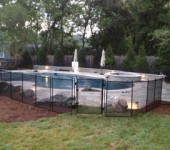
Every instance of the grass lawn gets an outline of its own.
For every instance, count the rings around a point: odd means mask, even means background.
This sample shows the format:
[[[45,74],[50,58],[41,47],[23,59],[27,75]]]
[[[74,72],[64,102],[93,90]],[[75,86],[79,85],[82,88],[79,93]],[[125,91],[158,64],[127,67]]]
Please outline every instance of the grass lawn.
[[[112,150],[116,149],[120,150],[124,150],[128,149],[133,150],[170,150],[170,116],[166,115],[162,115],[150,113],[146,113],[135,117],[106,117],[99,115],[82,115],[80,114],[71,116],[66,114],[50,118],[40,119],[42,120],[24,122],[10,123],[0,123],[0,150],[80,150],[98,150],[102,149],[107,150]]]

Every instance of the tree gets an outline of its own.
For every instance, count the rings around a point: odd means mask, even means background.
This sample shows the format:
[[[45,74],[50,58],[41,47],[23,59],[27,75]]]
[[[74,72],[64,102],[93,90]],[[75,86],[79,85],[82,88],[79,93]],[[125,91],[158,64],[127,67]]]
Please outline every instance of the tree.
[[[40,38],[40,34],[39,34],[42,30],[42,25],[44,18],[43,6],[41,2],[42,1],[36,0],[30,0],[32,1],[27,0],[23,1],[24,0],[17,0],[17,2],[15,3],[22,5],[27,11],[27,18],[26,18],[27,20],[25,26],[27,28],[28,32],[27,36],[28,38],[27,42],[28,44],[32,44],[34,48],[33,50],[36,52],[39,50],[39,46],[41,43]]]
[[[66,31],[68,29],[67,27],[67,23],[69,20],[68,16],[70,15],[70,6],[71,4],[69,0],[55,0],[57,1],[49,0],[50,1],[43,0],[42,3],[44,10],[46,14],[44,14],[45,26],[45,31],[43,31],[41,35],[42,35],[43,47],[49,52],[47,53],[51,53],[51,54],[55,52],[55,47],[59,47],[62,49],[63,49],[65,36],[67,36]]]
[[[64,62],[64,57],[62,51],[59,49],[58,48],[55,52],[54,59],[54,65],[61,66],[63,66]]]
[[[143,46],[141,46],[139,50],[138,54],[135,59],[135,63],[134,68],[138,71],[142,72],[146,72],[148,68],[148,63],[146,57],[145,50]]]
[[[98,5],[95,3],[99,1],[97,0],[78,0],[77,2],[76,0],[72,6],[72,10],[71,21],[74,23],[71,25],[74,32],[78,32],[81,36],[82,45],[81,49],[84,49],[87,45],[88,44],[87,41],[86,41],[89,35],[86,34],[89,33],[93,35],[95,31],[94,30],[98,21],[98,17],[100,12],[100,9],[98,9]]]
[[[126,55],[124,60],[123,61],[123,67],[128,70],[133,71],[134,70],[135,62],[135,53],[132,48],[129,48],[129,49]]]
[[[157,62],[157,65],[161,72],[162,72],[167,75],[167,79],[170,80],[170,29],[162,29],[164,30],[159,30],[155,31],[154,35],[154,39],[155,38],[159,41],[158,44],[159,48],[158,55],[159,58]]]
[[[0,51],[6,51],[6,49],[7,51],[6,46],[8,46],[10,42],[9,39],[7,32],[0,31],[0,48],[1,46]]]
[[[37,57],[37,61],[39,65],[45,65],[47,62],[47,52],[43,49],[42,49],[38,51]]]
[[[162,72],[166,75],[167,75],[166,77],[169,81],[170,79],[170,58],[169,60],[170,56],[170,3],[167,3],[166,6],[167,10],[168,8],[168,13],[165,13],[161,15],[161,18],[160,18],[163,23],[167,25],[163,27],[163,28],[155,30],[152,35],[153,36],[153,40],[155,40],[157,41],[157,45],[156,45],[158,49],[157,56],[159,57],[157,62],[156,65],[159,69],[161,73]]]
[[[113,67],[115,63],[114,57],[112,49],[110,45],[109,44],[106,50],[106,54],[104,55],[106,55],[105,62],[106,68],[111,69],[113,69]]]
[[[130,23],[129,21],[130,26],[129,27],[130,34],[132,37],[133,45],[135,53],[136,52],[138,52],[139,48],[143,45],[146,51],[146,54],[149,55],[153,55],[157,53],[156,49],[158,49],[155,47],[157,42],[153,38],[153,34],[155,30],[160,29],[163,27],[167,26],[167,24],[163,18],[162,16],[168,13],[169,7],[168,9],[169,1],[170,0],[126,0],[125,3],[125,4],[129,11],[132,19]]]
[[[27,40],[27,33],[28,33],[26,28],[25,27],[26,17],[27,11],[19,4],[14,4],[10,5],[6,5],[2,8],[1,15],[1,25],[0,23],[1,31],[2,31],[7,34],[8,38],[8,43],[10,46],[10,52],[13,57],[14,57],[15,61],[15,66],[17,66],[19,57],[20,57],[20,53],[22,50],[23,45],[24,45]]]
[[[0,39],[1,45],[10,45],[10,51],[17,62],[21,52],[26,45],[34,45],[34,51],[39,51],[40,45],[49,54],[54,54],[59,46],[64,54],[68,54],[72,52],[72,48],[76,46],[74,39],[74,35],[80,35],[81,43],[80,47],[85,50],[88,46],[95,55],[96,64],[99,62],[101,49],[107,49],[109,43],[114,54],[124,55],[126,52],[128,43],[127,38],[131,38],[132,48],[135,53],[139,53],[140,46],[143,46],[147,55],[156,54],[159,47],[157,44],[158,40],[157,38],[153,38],[153,33],[157,30],[169,27],[169,11],[170,9],[169,0],[103,0],[105,1],[99,0],[46,0],[1,0],[0,5]],[[91,33],[91,38],[86,34]]]
[[[90,42],[94,45],[99,45],[105,49],[106,49],[109,44],[111,45],[112,49],[115,54],[124,54],[124,53],[126,50],[126,42],[125,40],[127,29],[129,25],[130,19],[131,19],[128,10],[122,5],[121,1],[117,1],[107,0],[108,1],[103,1],[99,3],[98,4],[101,10],[101,13],[99,13],[99,21],[98,26],[99,30],[97,34],[98,35],[93,35],[92,39],[91,37],[92,42]]]
[[[78,58],[79,65],[80,67],[84,67],[86,64],[86,60],[85,55],[86,57],[86,53],[85,49],[82,49],[78,50],[78,56],[79,60]]]
[[[22,67],[26,67],[31,68],[32,64],[32,61],[30,53],[26,50],[24,52],[23,50],[21,57],[22,55],[22,65],[21,63]]]

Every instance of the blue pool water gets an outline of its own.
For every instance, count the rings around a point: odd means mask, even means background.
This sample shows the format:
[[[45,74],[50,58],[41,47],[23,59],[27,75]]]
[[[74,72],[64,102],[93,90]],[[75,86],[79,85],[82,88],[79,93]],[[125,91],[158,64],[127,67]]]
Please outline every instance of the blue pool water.
[[[122,89],[130,88],[132,85],[131,83],[123,82],[112,82],[110,81],[106,84],[104,80],[102,82],[102,79],[98,79],[90,77],[84,76],[67,75],[63,74],[46,74],[42,76],[37,76],[37,86],[44,87],[52,87],[58,89],[71,89],[76,81],[78,88],[102,88],[102,84],[104,83],[106,88],[109,90],[113,90]]]
[[[3,82],[4,81],[24,81],[28,81],[36,83],[37,87],[45,87],[49,88],[51,87],[55,89],[72,89],[73,86],[75,86],[74,82],[78,83],[75,85],[79,88],[97,88],[101,89],[103,83],[105,84],[104,88],[110,90],[124,89],[132,87],[132,83],[130,82],[123,82],[117,81],[119,82],[114,81],[110,81],[106,83],[106,81],[101,79],[97,79],[93,77],[90,77],[71,74],[51,73],[39,73],[36,75],[27,74],[23,74],[20,72],[16,72],[11,75],[8,73],[4,73],[1,78]]]

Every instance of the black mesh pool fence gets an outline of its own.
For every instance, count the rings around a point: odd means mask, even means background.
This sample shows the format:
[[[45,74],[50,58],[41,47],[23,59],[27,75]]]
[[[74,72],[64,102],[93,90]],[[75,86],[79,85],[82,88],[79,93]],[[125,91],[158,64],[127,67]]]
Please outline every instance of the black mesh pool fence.
[[[162,87],[163,79],[159,79],[144,81],[129,82],[125,81],[110,81],[102,79],[90,78],[80,78],[74,77],[65,79],[57,77],[38,74],[31,74],[14,71],[0,70],[0,95],[9,97],[15,100],[49,110],[61,113],[71,113],[100,114],[111,117],[118,116],[128,117],[129,116],[133,116],[141,112],[147,112],[157,107],[161,104],[162,91]]]

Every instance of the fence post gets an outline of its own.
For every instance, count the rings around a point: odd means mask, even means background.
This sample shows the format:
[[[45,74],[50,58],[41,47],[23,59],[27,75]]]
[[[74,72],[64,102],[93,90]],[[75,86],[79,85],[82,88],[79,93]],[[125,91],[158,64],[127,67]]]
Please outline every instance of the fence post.
[[[154,109],[155,105],[155,100],[156,88],[156,78],[154,81],[154,93],[153,104],[153,108],[151,109]]]
[[[12,78],[11,70],[10,71],[10,98],[12,98],[12,85],[11,82],[12,84],[11,79],[12,81],[11,76]]]
[[[147,91],[146,104],[146,113],[148,110],[147,106],[148,107],[147,105],[148,103],[149,91],[149,79],[147,82]]]
[[[77,78],[75,83],[76,89],[76,102],[77,112],[78,114],[78,105],[79,107],[78,98],[78,90],[79,92],[78,84],[78,80]]]
[[[50,80],[48,80],[49,84],[50,94],[50,100],[49,105],[50,103],[49,108],[48,110],[51,110],[51,77],[46,77]],[[47,88],[48,88],[48,87],[47,86]]]
[[[2,71],[1,69],[0,77],[1,83],[2,81]]]
[[[104,96],[104,89],[105,83],[104,85],[104,80],[102,78],[102,87],[101,100],[101,114],[103,114],[103,108]]]
[[[107,117],[107,105],[108,93],[108,82],[109,82],[107,77],[106,84],[106,93],[105,91],[106,96],[104,97],[106,97],[105,102],[105,114]],[[113,82],[113,81],[112,80],[112,82]]]
[[[34,83],[35,87],[35,104],[36,106],[37,98],[37,75],[35,73],[35,85]]]
[[[2,69],[0,75],[1,80],[0,78],[1,82],[0,91],[1,97],[2,95]]]
[[[51,84],[52,92],[51,90],[52,94],[51,92],[52,97],[51,101],[52,99],[51,106],[51,111],[53,111],[53,76],[51,79]]]
[[[131,118],[133,115],[133,108],[132,110],[133,102],[133,87],[134,81],[132,80],[131,93]]]
[[[159,104],[162,104],[162,90],[164,78],[162,78],[161,81],[161,96],[160,94],[161,99],[161,103]]]
[[[22,104],[23,102],[23,90],[24,92],[23,85],[23,71],[22,74]]]
[[[71,92],[72,94],[71,98],[72,96],[71,109],[71,116],[73,113],[73,108],[75,104],[75,97],[76,99],[75,94],[75,89],[76,91],[75,86],[75,81],[73,76],[72,81],[72,91]]]

